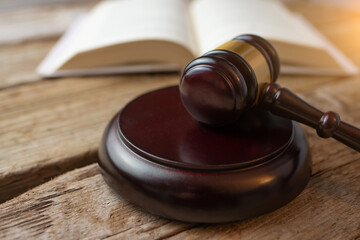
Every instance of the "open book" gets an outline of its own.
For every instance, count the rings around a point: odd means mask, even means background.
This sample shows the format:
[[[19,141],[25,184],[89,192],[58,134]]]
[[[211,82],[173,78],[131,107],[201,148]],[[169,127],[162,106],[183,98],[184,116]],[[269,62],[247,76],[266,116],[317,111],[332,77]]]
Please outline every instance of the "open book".
[[[153,0],[108,0],[100,3],[88,14],[75,23],[60,40],[38,68],[38,73],[46,77],[143,72],[166,71],[180,70],[194,58],[216,47],[240,34],[249,33],[256,34],[270,40],[279,53],[282,73],[295,74],[350,75],[358,73],[357,67],[323,37],[303,18],[290,12],[280,2],[272,0]]]

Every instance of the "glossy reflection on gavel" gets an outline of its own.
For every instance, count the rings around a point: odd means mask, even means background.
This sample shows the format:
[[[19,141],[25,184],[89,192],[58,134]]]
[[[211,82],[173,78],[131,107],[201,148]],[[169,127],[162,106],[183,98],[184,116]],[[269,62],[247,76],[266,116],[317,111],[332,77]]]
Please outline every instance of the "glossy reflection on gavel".
[[[221,126],[236,122],[248,109],[256,107],[266,109],[277,115],[303,123],[317,130],[318,135],[324,138],[332,137],[360,152],[360,129],[341,121],[339,116],[336,112],[330,111],[325,113],[308,104],[286,88],[282,88],[275,82],[279,74],[280,64],[278,56],[273,46],[266,40],[258,36],[249,34],[241,35],[194,60],[185,67],[180,80],[180,93],[183,104],[192,117],[202,123],[213,126]]]

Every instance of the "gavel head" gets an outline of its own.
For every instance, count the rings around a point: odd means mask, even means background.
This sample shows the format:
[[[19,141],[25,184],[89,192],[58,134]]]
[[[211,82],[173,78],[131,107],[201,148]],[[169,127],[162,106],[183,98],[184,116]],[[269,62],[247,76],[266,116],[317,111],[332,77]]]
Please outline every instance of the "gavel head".
[[[272,45],[264,39],[258,36],[249,34],[247,35],[241,35],[194,60],[187,65],[182,74],[179,87],[182,101],[185,107],[192,117],[200,122],[210,125],[222,125],[234,122],[240,117],[243,112],[257,104],[260,94],[262,84],[276,81],[278,76],[280,67],[278,55]]]

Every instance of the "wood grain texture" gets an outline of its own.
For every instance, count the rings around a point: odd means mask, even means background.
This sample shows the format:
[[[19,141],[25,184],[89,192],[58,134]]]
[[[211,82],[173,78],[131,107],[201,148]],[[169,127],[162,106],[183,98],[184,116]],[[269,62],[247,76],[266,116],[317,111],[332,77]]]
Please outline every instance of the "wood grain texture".
[[[146,91],[160,87],[178,83],[179,74],[167,75],[139,75],[116,77],[59,79],[45,81],[3,89],[0,93],[0,187],[0,202],[7,200],[43,182],[52,177],[76,167],[80,167],[93,162],[102,132],[110,118],[127,102],[134,97]],[[294,90],[304,90],[304,80],[284,77],[279,81]],[[327,82],[337,81],[330,78],[309,78],[308,84],[315,87]]]
[[[20,1],[0,1],[0,54],[0,89],[20,84],[33,82],[42,80],[36,72],[37,67],[57,41],[59,37],[71,24],[79,16],[86,13],[97,1],[81,1],[67,2],[59,4],[60,1],[46,1],[29,1],[25,4]]]
[[[42,60],[50,50],[55,43],[55,40],[39,40],[32,42],[26,42],[8,45],[0,45],[0,90],[4,88],[12,87],[20,84],[36,82],[42,80],[40,76],[36,74],[36,69]]]
[[[70,2],[74,3],[85,2],[89,2],[94,0],[0,0],[0,9],[4,11],[5,10],[16,9],[30,7],[45,5],[50,5],[61,4],[63,5]]]
[[[0,1],[8,5],[6,11],[0,10],[0,28],[14,35],[9,37],[1,34],[0,38],[12,38],[0,44],[0,202],[18,196],[0,205],[0,239],[54,239],[58,238],[73,239],[85,238],[90,239],[106,238],[113,239],[326,239],[360,239],[360,223],[359,154],[332,139],[319,139],[313,129],[304,127],[308,135],[313,157],[313,175],[306,190],[291,203],[278,210],[263,216],[238,223],[211,225],[179,223],[147,214],[113,194],[103,181],[95,164],[97,147],[103,130],[112,115],[128,101],[142,92],[176,83],[179,75],[144,75],[59,79],[42,81],[34,72],[35,68],[55,42],[59,35],[77,14],[88,8],[88,3],[67,3],[62,6],[55,4],[44,5],[42,0],[33,0],[39,3],[36,8],[29,5],[21,8],[9,1]],[[282,76],[279,80],[282,85],[291,89],[322,110],[333,110],[339,112],[343,120],[360,127],[360,78],[342,79],[323,77]],[[356,63],[360,66],[359,24],[360,16],[358,12],[296,0],[287,3],[292,9],[305,15],[311,22]],[[43,22],[56,22],[56,16],[64,20],[53,30],[46,27]],[[6,26],[12,18],[13,23],[9,23],[14,28],[9,30]],[[59,16],[54,12],[56,8],[65,15]],[[34,19],[30,25],[25,24],[30,18]],[[53,176],[64,174],[50,181]],[[34,32],[28,31],[26,27],[32,28]],[[38,13],[39,9],[48,13]],[[24,192],[37,185],[34,189]]]
[[[28,237],[53,239],[63,237],[67,239],[77,239],[85,237],[98,238],[114,238],[118,239],[122,236],[130,237],[135,236],[147,239],[170,235],[181,231],[189,227],[187,224],[178,224],[146,214],[140,211],[135,207],[119,198],[112,193],[110,189],[105,186],[101,176],[99,174],[97,164],[94,164],[87,167],[71,172],[72,174],[66,174],[49,183],[50,191],[40,193],[32,198],[35,204],[30,203],[26,199],[29,195],[25,194],[23,200],[18,201],[18,205],[9,208],[6,204],[1,206],[1,211],[0,238],[7,238]],[[30,193],[35,194],[36,189]]]
[[[129,100],[139,94],[152,89],[177,83],[178,75],[137,75],[135,76],[98,78],[53,80],[26,85],[0,91],[0,146],[0,201],[4,201],[53,176],[73,168],[93,162],[97,147],[100,141],[102,132],[110,118]]]
[[[102,131],[110,117],[129,100],[136,95],[148,90],[171,84],[177,84],[179,75],[139,75],[116,77],[61,79],[43,81],[34,73],[34,69],[55,41],[39,41],[10,45],[5,48],[0,46],[0,70],[2,74],[0,85],[3,89],[0,93],[0,149],[0,194],[0,202],[7,200],[63,172],[93,162]],[[294,90],[302,91],[309,86],[313,87],[339,80],[335,78],[308,77],[305,81],[302,77],[294,77],[284,76],[279,79],[280,83]],[[19,84],[32,82],[32,84],[16,86]]]
[[[103,181],[96,164],[69,172],[22,195],[1,205],[0,210],[1,214],[0,221],[1,230],[0,237],[44,239],[55,238],[78,239],[78,238],[141,239],[260,239],[357,239],[360,235],[360,188],[359,181],[360,155],[347,147],[332,140],[320,139],[313,133],[313,129],[306,128],[313,156],[314,167],[313,174],[309,184],[303,193],[292,202],[280,209],[260,217],[236,223],[212,225],[182,223],[159,218],[144,212],[113,194]],[[357,90],[360,85],[359,79],[354,79],[326,86],[304,94],[309,101],[316,101],[321,108],[332,107],[343,114],[343,118],[356,124],[360,124],[360,107],[352,104],[353,100],[360,99],[357,95]]]
[[[161,239],[165,238],[178,239],[329,239],[356,239],[360,237],[360,187],[358,183],[360,179],[360,154],[349,148],[331,139],[320,139],[311,128],[304,127],[307,133],[313,157],[313,174],[307,187],[302,194],[289,204],[271,213],[252,219],[236,223],[215,225],[190,224],[171,221],[148,214],[118,197],[110,190],[102,179],[96,164],[72,171],[61,176],[0,205],[0,238],[28,238],[39,239],[58,238],[75,239],[82,238],[101,239],[105,238],[116,239]],[[331,84],[304,93],[303,97],[324,109],[330,108],[339,112],[344,120],[360,126],[360,106],[352,102],[360,100],[358,93],[360,86],[360,78],[355,78]]]
[[[10,44],[21,42],[46,38],[59,37],[70,25],[76,18],[85,13],[98,1],[92,0],[94,1],[83,1],[81,2],[77,1],[58,4],[37,4],[29,2],[24,7],[24,4],[16,5],[16,1],[12,1],[12,5],[6,2],[0,3],[0,44]]]

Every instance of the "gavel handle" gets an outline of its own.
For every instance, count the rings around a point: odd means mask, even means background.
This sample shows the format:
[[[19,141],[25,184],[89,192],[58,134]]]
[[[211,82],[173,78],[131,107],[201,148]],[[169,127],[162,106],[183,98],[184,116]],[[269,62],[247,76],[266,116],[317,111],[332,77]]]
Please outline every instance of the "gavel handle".
[[[317,134],[321,137],[326,138],[332,137],[359,152],[360,152],[360,129],[340,120],[340,116],[335,112],[330,111],[325,113],[310,105],[286,88],[281,88],[277,83],[267,83],[262,86],[262,91],[260,95],[259,104],[261,106],[275,114],[282,117],[288,118],[307,125],[317,130]]]

